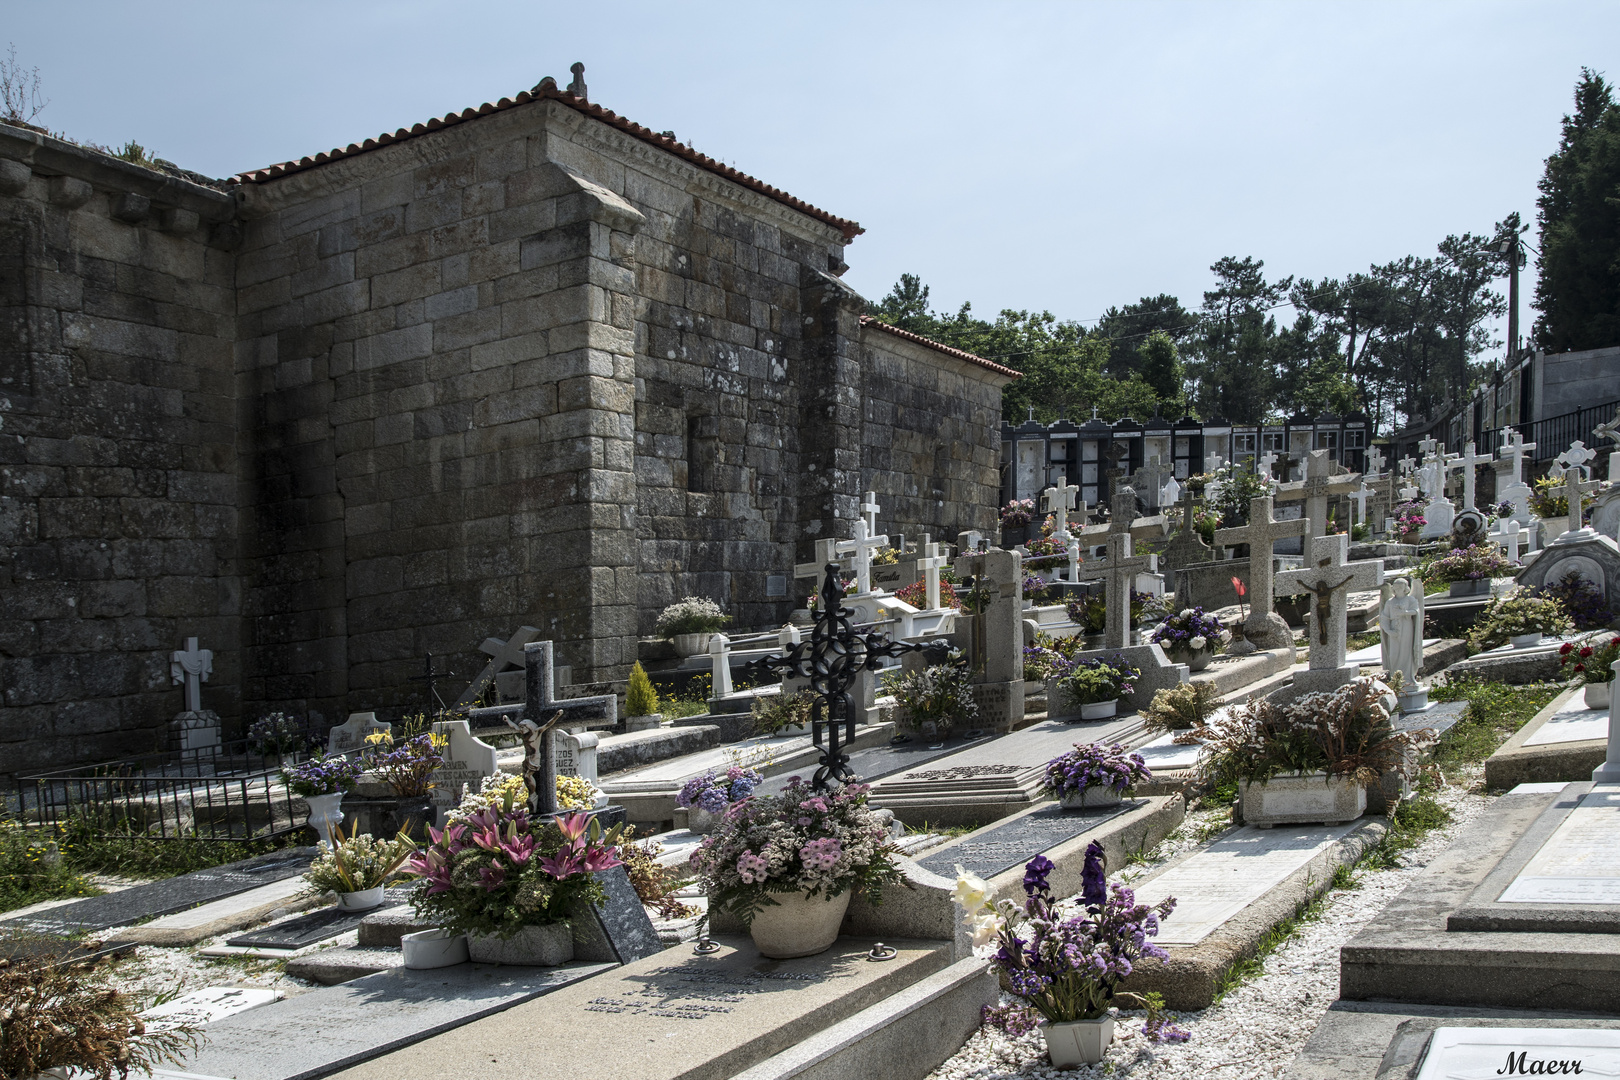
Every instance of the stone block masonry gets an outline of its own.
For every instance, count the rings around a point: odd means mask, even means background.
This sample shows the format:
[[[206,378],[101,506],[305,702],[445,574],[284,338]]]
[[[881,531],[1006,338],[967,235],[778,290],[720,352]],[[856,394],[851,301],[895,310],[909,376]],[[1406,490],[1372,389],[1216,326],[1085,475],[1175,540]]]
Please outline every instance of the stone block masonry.
[[[711,595],[743,626],[779,624],[803,598],[766,596],[766,579],[812,557],[814,539],[850,534],[860,491],[878,491],[889,533],[949,535],[994,524],[999,393],[1014,372],[862,323],[865,302],[838,279],[853,226],[668,145],[574,98],[536,92],[381,144],[205,187],[0,125],[0,306],[4,306],[0,516],[6,686],[0,745],[27,743],[20,768],[146,751],[180,703],[160,658],[192,634],[217,657],[203,704],[225,717],[227,736],[268,709],[316,713],[327,722],[355,711],[421,708],[424,652],[467,679],[481,664],[477,643],[535,625],[582,682],[622,679],[661,608],[684,595]]]

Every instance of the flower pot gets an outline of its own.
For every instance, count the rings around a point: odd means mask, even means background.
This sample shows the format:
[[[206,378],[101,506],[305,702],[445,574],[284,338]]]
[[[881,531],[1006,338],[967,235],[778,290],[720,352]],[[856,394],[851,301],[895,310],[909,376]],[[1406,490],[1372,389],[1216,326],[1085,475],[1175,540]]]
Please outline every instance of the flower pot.
[[[1329,777],[1324,773],[1280,775],[1259,783],[1240,781],[1238,786],[1243,823],[1265,828],[1280,824],[1338,824],[1358,819],[1366,811],[1366,791],[1351,777]]]
[[[1061,793],[1059,801],[1064,810],[1118,805],[1123,800],[1123,792],[1111,786],[1096,787],[1092,786],[1078,792],[1068,791]]]
[[[331,843],[333,828],[342,824],[344,817],[341,807],[343,796],[342,791],[323,795],[306,796],[305,800],[309,808],[307,822],[308,826],[314,829],[322,840]]]
[[[1054,1066],[1063,1069],[1101,1062],[1113,1040],[1114,1018],[1106,1015],[1100,1018],[1062,1022],[1042,1022],[1041,1026],[1046,1042],[1048,1053]]]
[[[676,634],[671,640],[678,654],[683,657],[688,657],[707,653],[712,632]]]
[[[1085,720],[1094,720],[1110,718],[1115,716],[1117,708],[1117,698],[1102,702],[1084,703],[1080,704],[1080,719]]]
[[[1601,683],[1590,682],[1586,683],[1584,689],[1584,700],[1587,708],[1600,710],[1611,708],[1613,681],[1606,681]]]
[[[516,966],[557,966],[571,961],[574,956],[574,944],[570,927],[563,923],[526,926],[509,938],[471,934],[467,936],[468,955],[473,962],[502,964]]]
[[[819,954],[834,945],[852,894],[847,889],[832,900],[800,894],[772,894],[778,903],[756,913],[750,925],[750,934],[761,955],[775,960]]]
[[[379,907],[384,902],[384,886],[348,892],[337,892],[338,908],[348,911],[366,911]]]
[[[441,928],[403,934],[401,940],[404,968],[416,970],[438,968],[464,963],[469,960],[468,940],[466,934],[453,934],[449,930]]]
[[[1200,650],[1177,649],[1168,651],[1168,657],[1172,663],[1185,663],[1191,672],[1201,671],[1208,667],[1215,655],[1214,650],[1208,648]]]
[[[1463,597],[1487,595],[1491,593],[1492,583],[1489,578],[1483,578],[1451,582],[1449,586],[1449,597]]]
[[[688,831],[699,834],[708,834],[714,831],[724,816],[724,812],[716,814],[702,808],[695,804],[687,808]]]
[[[632,732],[655,729],[662,726],[662,714],[655,713],[641,716],[627,717],[625,721],[626,732]]]
[[[1534,647],[1540,644],[1542,637],[1542,633],[1538,631],[1533,633],[1510,636],[1510,643],[1513,648],[1527,648]]]

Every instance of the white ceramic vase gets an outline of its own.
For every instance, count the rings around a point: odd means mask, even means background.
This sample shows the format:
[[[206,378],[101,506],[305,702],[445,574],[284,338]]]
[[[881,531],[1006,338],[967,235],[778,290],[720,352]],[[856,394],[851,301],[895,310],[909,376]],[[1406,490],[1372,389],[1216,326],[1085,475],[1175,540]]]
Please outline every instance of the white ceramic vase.
[[[323,795],[306,796],[305,800],[309,808],[308,825],[316,831],[320,839],[324,840],[330,844],[332,840],[332,831],[334,827],[341,826],[344,816],[341,806],[343,795],[342,791]]]
[[[1102,702],[1086,703],[1080,704],[1080,719],[1085,720],[1094,720],[1110,718],[1115,716],[1117,708],[1117,699],[1112,699]]]
[[[451,966],[469,961],[468,941],[466,934],[452,934],[449,930],[441,928],[403,934],[401,940],[404,967],[415,970],[431,969]]]
[[[385,886],[379,886],[368,889],[337,893],[338,908],[348,911],[366,911],[379,907],[383,903]]]
[[[825,951],[833,945],[850,902],[851,892],[847,889],[832,900],[800,894],[771,894],[778,904],[766,907],[755,915],[749,929],[756,947],[764,957],[779,959],[815,955]]]
[[[1078,792],[1063,792],[1060,796],[1060,803],[1063,809],[1076,809],[1119,805],[1123,798],[1123,792],[1110,786],[1100,787],[1093,786]]]
[[[522,966],[548,967],[561,965],[572,960],[574,956],[574,945],[571,931],[566,923],[525,926],[509,938],[469,934],[467,940],[469,958],[474,962]]]
[[[699,655],[707,652],[712,633],[708,632],[673,635],[672,642],[677,652],[683,657]]]
[[[1063,1022],[1043,1022],[1041,1026],[1052,1063],[1057,1068],[1064,1069],[1101,1062],[1113,1040],[1114,1022],[1111,1015],[1094,1019]]]
[[[1613,680],[1599,683],[1587,682],[1584,688],[1584,700],[1587,708],[1600,710],[1611,708]]]
[[[1539,631],[1533,633],[1510,636],[1510,643],[1513,648],[1519,649],[1533,647],[1540,643],[1542,635]]]

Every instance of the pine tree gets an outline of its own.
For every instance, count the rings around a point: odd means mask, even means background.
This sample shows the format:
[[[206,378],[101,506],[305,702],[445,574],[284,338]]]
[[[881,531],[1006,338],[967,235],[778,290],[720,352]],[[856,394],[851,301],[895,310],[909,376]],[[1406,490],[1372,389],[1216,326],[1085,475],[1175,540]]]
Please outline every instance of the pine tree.
[[[1568,351],[1620,345],[1620,112],[1608,83],[1599,75],[1584,67],[1575,91],[1575,112],[1564,117],[1559,147],[1547,160],[1537,205],[1542,247],[1533,307],[1540,311],[1533,332],[1538,347],[1551,351]]]
[[[1154,330],[1143,343],[1139,350],[1139,370],[1141,378],[1153,389],[1163,415],[1172,416],[1179,412],[1182,396],[1183,370],[1174,340],[1164,330]]]

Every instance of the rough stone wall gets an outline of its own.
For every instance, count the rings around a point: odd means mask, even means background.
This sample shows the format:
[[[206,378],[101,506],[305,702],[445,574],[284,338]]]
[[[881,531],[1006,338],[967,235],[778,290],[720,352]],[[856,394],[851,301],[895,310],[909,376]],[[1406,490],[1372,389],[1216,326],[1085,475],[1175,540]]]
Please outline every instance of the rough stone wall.
[[[239,707],[236,448],[231,342],[234,336],[230,232],[208,229],[232,213],[232,197],[14,128],[0,129],[0,685],[0,772],[27,772],[67,762],[162,751],[167,723],[183,706],[181,690],[170,683],[168,656],[190,634],[215,651],[214,678],[203,688],[203,706],[233,718]]]
[[[954,543],[959,531],[977,530],[993,536],[999,500],[999,427],[1003,378],[974,364],[870,328],[861,329],[861,381],[860,490],[874,490],[882,507],[878,525],[887,531],[905,533],[908,543],[927,532],[938,542]]]

